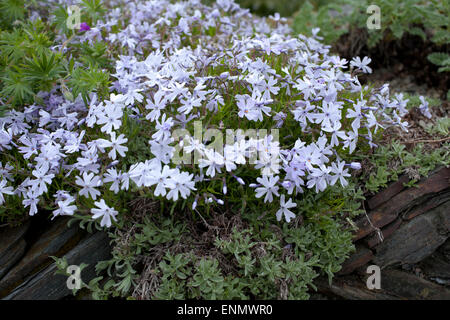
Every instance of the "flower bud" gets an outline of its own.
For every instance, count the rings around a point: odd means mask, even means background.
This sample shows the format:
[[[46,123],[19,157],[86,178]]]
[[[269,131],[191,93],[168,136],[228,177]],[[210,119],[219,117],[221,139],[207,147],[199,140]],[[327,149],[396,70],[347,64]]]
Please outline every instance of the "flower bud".
[[[224,183],[223,188],[223,194],[226,195],[227,193],[227,187],[226,183]]]
[[[80,25],[80,26],[79,30],[82,31],[89,31],[91,29],[89,25],[85,22],[82,22]]]
[[[352,162],[350,165],[351,168],[355,170],[357,170],[361,169],[361,164],[357,162]]]

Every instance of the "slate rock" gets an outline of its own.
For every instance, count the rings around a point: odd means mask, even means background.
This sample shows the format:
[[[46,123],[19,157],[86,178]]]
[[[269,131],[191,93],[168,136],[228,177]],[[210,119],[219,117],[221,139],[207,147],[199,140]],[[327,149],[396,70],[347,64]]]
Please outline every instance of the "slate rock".
[[[344,275],[349,274],[358,268],[366,264],[373,258],[373,254],[371,250],[362,245],[358,244],[360,245],[356,245],[356,252],[353,254],[343,263],[342,268],[337,274],[340,275]]]
[[[319,278],[314,283],[317,287],[318,291],[323,294],[328,295],[339,297],[340,299],[355,300],[394,300],[398,298],[388,294],[381,290],[374,289],[372,290],[368,290],[366,283],[366,279],[362,279],[354,275],[349,275],[347,276],[338,278],[334,278],[332,284],[329,284],[327,279]]]
[[[368,214],[369,219],[375,227],[379,228],[383,227],[392,222],[399,216],[399,214],[418,203],[426,197],[430,197],[449,188],[450,186],[450,168],[443,168],[436,171],[427,178],[418,183],[417,187],[406,189],[393,197],[387,202]],[[355,222],[358,228],[354,235],[353,240],[355,241],[365,237],[375,231],[365,215],[364,215]]]
[[[450,227],[450,201],[431,210],[427,213],[419,216],[409,222],[404,224],[388,239],[376,247],[376,253],[373,261],[381,267],[399,263],[402,264],[413,264],[418,262],[430,255],[440,246],[445,242],[449,235]]]
[[[384,291],[401,299],[416,300],[450,300],[450,290],[442,286],[436,284],[404,271],[386,269],[381,271],[381,289]]]
[[[20,226],[12,228],[0,228],[0,279],[4,276],[13,265],[20,259],[23,254],[25,250],[26,244],[23,238],[26,232],[27,232],[31,223],[28,222]]]
[[[381,229],[382,237],[383,237],[383,241],[382,242],[377,232],[371,235],[364,239],[364,241],[370,249],[385,241],[399,228],[402,223],[402,219],[398,217],[398,219]]]
[[[373,227],[381,228],[387,225],[392,222],[396,219],[398,215],[396,213],[382,210],[375,211],[371,212],[367,215],[367,218],[365,214],[355,222],[355,223],[358,228],[353,237],[353,242],[363,238],[376,231]]]
[[[4,296],[21,283],[22,283],[25,278],[31,274],[37,272],[47,266],[53,261],[50,256],[61,255],[65,253],[75,246],[79,241],[83,235],[83,231],[79,229],[79,227],[75,225],[69,228],[67,226],[68,219],[62,217],[55,220],[48,231],[47,231],[39,238],[37,242],[32,245],[22,258],[0,281],[0,297]]]
[[[446,260],[450,262],[450,239],[448,239],[438,250],[445,258]]]
[[[442,284],[450,285],[450,262],[444,257],[442,253],[437,251],[429,257],[423,260],[418,266],[428,279],[438,282]]]
[[[388,187],[381,191],[376,194],[367,201],[368,206],[370,210],[371,210],[385,203],[391,199],[393,197],[405,189],[405,186],[402,184],[409,182],[410,178],[406,175],[402,175],[398,180],[390,184]]]
[[[369,290],[366,284],[368,275],[363,277],[359,277],[353,274],[335,278],[330,286],[326,279],[322,278],[317,279],[314,283],[317,287],[319,293],[333,297],[337,297],[341,299],[354,300],[450,300],[450,290],[444,287],[421,278],[410,273],[393,269],[383,269],[381,272],[381,288]]]
[[[0,259],[0,279],[18,262],[23,255],[25,251],[26,245],[26,243],[24,239],[20,239],[15,243],[4,253]]]
[[[72,291],[67,288],[67,283],[68,277],[60,274],[54,275],[57,269],[55,263],[52,264],[39,272],[29,277],[18,287],[4,299],[7,300],[57,300],[72,295]],[[89,265],[81,271],[81,278],[83,282],[87,283],[96,276],[95,266],[98,261],[107,260],[110,256],[111,249],[109,243],[108,235],[102,232],[98,232],[84,239],[74,248],[65,255],[69,265],[80,265],[84,263]]]
[[[403,219],[408,220],[410,220],[415,217],[421,214],[425,213],[434,208],[448,201],[450,201],[450,192],[446,192],[439,194],[424,202],[408,211],[404,213],[403,218]]]

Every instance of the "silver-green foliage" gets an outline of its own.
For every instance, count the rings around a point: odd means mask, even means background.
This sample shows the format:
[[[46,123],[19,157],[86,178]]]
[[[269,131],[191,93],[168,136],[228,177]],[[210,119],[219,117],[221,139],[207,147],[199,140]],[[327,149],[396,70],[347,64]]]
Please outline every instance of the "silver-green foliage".
[[[82,288],[87,288],[95,299],[106,299],[111,297],[136,298],[136,292],[142,293],[142,280],[151,283],[143,294],[151,299],[309,299],[310,291],[315,289],[314,280],[320,275],[326,276],[331,281],[335,273],[339,271],[343,262],[354,249],[352,242],[352,227],[348,220],[360,213],[360,200],[364,199],[361,192],[353,184],[344,189],[335,186],[320,194],[308,192],[298,201],[298,216],[303,217],[293,224],[284,224],[278,227],[274,217],[259,219],[262,213],[261,208],[257,211],[245,210],[243,217],[245,221],[226,232],[200,242],[192,234],[192,224],[179,216],[156,215],[151,218],[147,217],[140,223],[123,221],[123,228],[110,233],[113,247],[111,259],[97,264],[96,269],[99,273],[99,277],[82,284]],[[64,262],[59,260],[58,266],[64,267]]]

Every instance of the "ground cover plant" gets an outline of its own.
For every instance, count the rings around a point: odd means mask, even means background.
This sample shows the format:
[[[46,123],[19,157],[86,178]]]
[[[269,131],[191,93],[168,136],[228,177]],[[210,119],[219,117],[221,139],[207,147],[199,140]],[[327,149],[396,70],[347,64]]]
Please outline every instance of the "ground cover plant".
[[[7,222],[19,221],[28,215],[70,216],[85,229],[107,229],[114,244],[112,259],[98,264],[97,271],[106,271],[110,279],[97,278],[85,285],[97,298],[126,297],[145,299],[211,298],[306,299],[315,279],[320,273],[331,278],[354,247],[351,241],[352,220],[360,211],[361,190],[351,176],[361,170],[360,157],[375,148],[384,131],[396,128],[407,132],[407,100],[401,93],[391,96],[388,84],[380,86],[361,85],[357,75],[372,72],[368,57],[356,57],[349,61],[332,54],[329,46],[322,44],[315,29],[311,37],[295,35],[278,15],[267,18],[256,17],[230,0],[221,0],[209,6],[197,1],[110,1],[87,0],[83,1],[35,1],[8,16],[1,28],[0,98],[5,111],[0,121],[0,217]],[[425,118],[432,117],[427,102],[421,99],[418,111]],[[70,5],[77,5],[81,15],[79,24],[67,24],[77,10]],[[66,263],[63,258],[57,262],[63,270]],[[3,8],[12,2],[3,0]]]
[[[358,180],[365,195],[372,195],[379,191],[390,183],[397,180],[400,175],[405,174],[411,179],[406,185],[413,188],[420,179],[428,176],[437,167],[450,165],[450,144],[449,132],[450,128],[449,109],[444,107],[439,100],[427,99],[422,96],[412,96],[405,94],[404,96],[407,101],[407,108],[409,112],[407,119],[409,124],[407,133],[400,132],[394,128],[383,133],[383,137],[380,141],[380,146],[369,155],[358,156],[355,160],[361,161],[363,168]],[[429,108],[429,114],[422,114],[421,109],[425,103]]]

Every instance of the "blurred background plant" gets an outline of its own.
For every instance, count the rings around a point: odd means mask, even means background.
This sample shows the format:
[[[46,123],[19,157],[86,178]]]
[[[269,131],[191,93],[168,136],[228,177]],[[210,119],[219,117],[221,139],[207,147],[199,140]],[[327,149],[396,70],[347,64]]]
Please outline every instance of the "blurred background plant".
[[[311,34],[311,26],[320,28],[325,41],[329,43],[335,42],[344,34],[356,29],[367,32],[366,40],[369,47],[374,47],[382,40],[391,41],[400,40],[405,33],[418,36],[424,41],[428,40],[437,45],[446,45],[450,44],[449,19],[449,0],[433,0],[429,1],[415,0],[390,1],[386,0],[348,0],[326,1],[306,1],[302,3],[294,17],[293,28],[297,33]],[[374,29],[368,30],[366,26],[368,15],[366,11],[370,5],[376,5],[380,8],[381,16],[381,30]],[[434,53],[428,57],[430,61],[440,66],[439,72],[450,71],[450,57],[448,52]]]
[[[339,0],[334,2],[305,1],[294,16],[292,26],[296,33],[311,34],[312,27],[317,27],[321,29],[320,34],[326,43],[334,44],[335,50],[341,55],[347,57],[363,54],[373,56],[375,52],[387,66],[392,56],[397,56],[397,52],[401,52],[400,56],[408,55],[407,51],[419,50],[420,54],[412,53],[413,60],[422,66],[430,62],[437,67],[425,68],[441,73],[450,71],[450,61],[449,48],[450,40],[449,21],[450,6],[448,0],[405,0],[399,1],[377,0]],[[381,18],[380,30],[375,29],[369,30],[366,25],[369,15],[366,11],[370,5],[376,5],[380,8]],[[434,81],[434,86],[447,87],[447,101],[450,96],[450,90],[448,90],[448,74],[443,77],[442,81]]]

